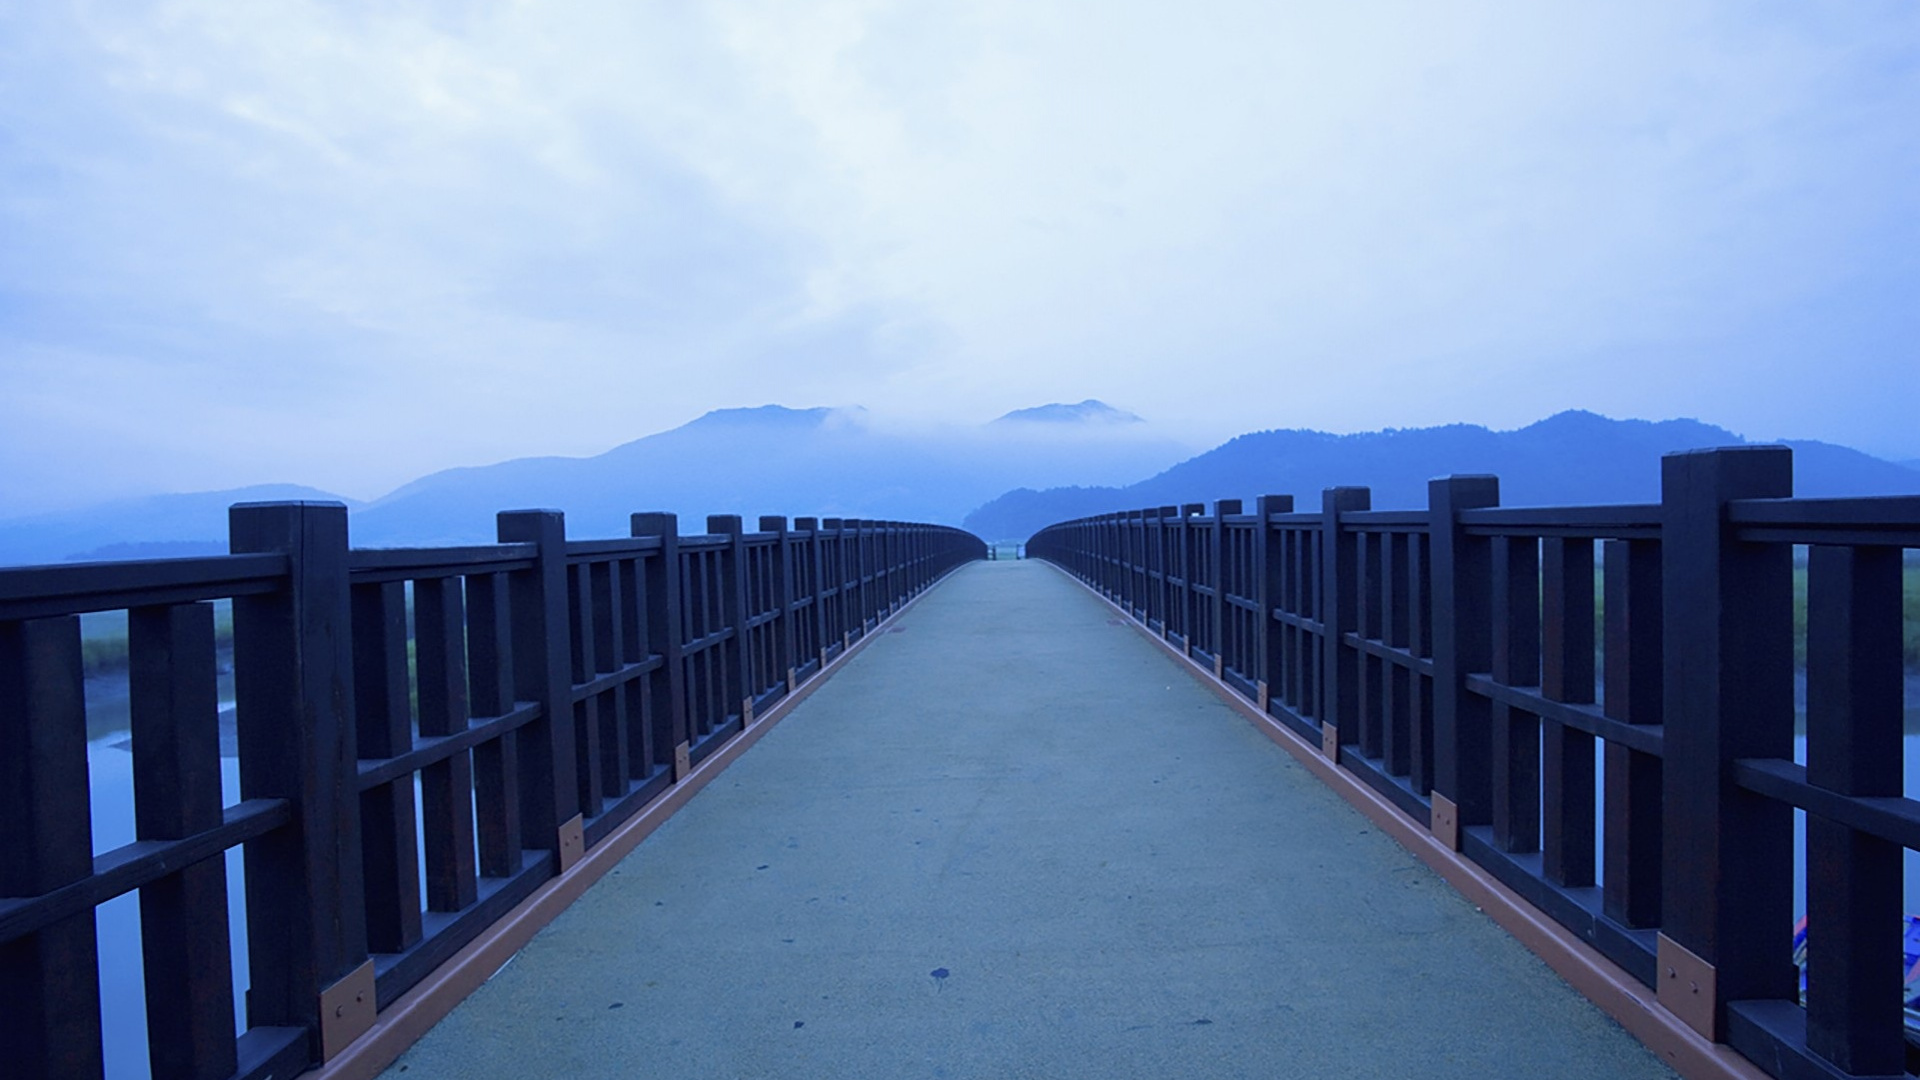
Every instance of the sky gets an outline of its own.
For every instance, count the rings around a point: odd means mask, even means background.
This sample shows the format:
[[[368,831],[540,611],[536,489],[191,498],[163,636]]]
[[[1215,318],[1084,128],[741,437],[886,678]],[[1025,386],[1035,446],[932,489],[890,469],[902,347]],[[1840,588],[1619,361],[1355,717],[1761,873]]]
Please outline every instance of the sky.
[[[1823,438],[1900,460],[1920,453],[1920,3],[1636,0],[1595,3],[941,0],[402,2],[0,0],[0,517],[132,494],[290,481],[368,499],[433,470],[529,455],[594,453],[724,406],[863,406],[876,425],[972,426],[1019,407],[1100,397],[1199,447],[1267,427],[1353,431],[1462,421],[1514,428],[1569,407],[1647,419],[1694,416],[1752,438]]]

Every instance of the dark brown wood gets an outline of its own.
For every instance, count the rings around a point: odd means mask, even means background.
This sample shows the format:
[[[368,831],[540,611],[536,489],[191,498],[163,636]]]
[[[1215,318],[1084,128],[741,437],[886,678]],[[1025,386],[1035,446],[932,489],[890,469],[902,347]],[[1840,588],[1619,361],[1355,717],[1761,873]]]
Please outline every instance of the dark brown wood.
[[[585,685],[593,681],[599,670],[592,581],[593,564],[574,563],[568,567],[568,593],[571,660],[569,695],[571,706],[576,788],[581,813],[588,818],[595,818],[604,810],[606,793],[602,785],[604,766],[602,754],[602,704],[597,696],[582,692]]]
[[[565,525],[561,512],[548,510],[503,511],[497,518],[498,537],[503,543],[523,542],[535,545],[533,565],[509,575],[514,697],[540,706],[540,716],[520,730],[517,746],[523,850],[559,852],[559,827],[580,813],[575,767],[569,671],[571,648],[566,589],[567,581]]]
[[[463,733],[469,725],[468,686],[466,666],[464,593],[458,578],[434,578],[414,583],[415,630],[420,734],[426,738]],[[437,912],[459,911],[476,902],[478,885],[472,803],[474,784],[470,753],[460,752],[420,770],[421,810],[425,848],[427,908]]]
[[[237,731],[243,799],[287,799],[294,823],[245,844],[250,981],[246,1004],[249,1024],[307,1028],[311,1052],[318,1056],[320,992],[367,961],[366,933],[356,757],[346,508],[333,502],[236,504],[229,512],[230,545],[235,553],[278,552],[289,557],[290,576],[283,592],[238,598],[233,602]]]
[[[1551,537],[1542,541],[1542,694],[1553,701],[1585,704],[1594,701],[1594,550],[1590,539]],[[1550,881],[1570,888],[1595,884],[1596,744],[1592,735],[1555,723],[1546,723],[1542,735],[1543,870]]]
[[[1792,818],[1787,805],[1750,797],[1732,783],[1732,762],[1742,758],[1792,758],[1792,557],[1788,545],[1747,543],[1734,539],[1726,514],[1731,500],[1789,495],[1792,477],[1790,452],[1781,447],[1745,447],[1669,455],[1663,459],[1663,564],[1665,749],[1663,935],[1715,968],[1718,990],[1712,1034],[1725,1035],[1725,1001],[1797,996],[1797,978],[1784,929],[1792,923]]]
[[[654,766],[671,769],[675,748],[689,741],[690,731],[686,705],[685,668],[682,653],[685,614],[680,593],[682,578],[677,519],[672,513],[657,512],[632,515],[630,528],[634,536],[659,537],[660,555],[647,561],[644,575],[649,653],[663,657],[663,666],[649,678],[647,691],[653,726]]]
[[[143,841],[184,839],[223,824],[213,610],[210,603],[134,609],[128,613],[130,703],[137,838]],[[141,934],[151,1068],[155,1076],[221,1080],[236,1069],[225,860],[213,857],[148,884],[140,889]]]
[[[1491,539],[1491,678],[1509,686],[1535,686],[1540,679],[1541,631],[1539,542],[1533,537],[1498,536]],[[1540,840],[1540,722],[1537,716],[1500,700],[1490,706],[1491,788],[1492,825],[1495,843],[1503,851],[1518,853],[1538,851]]]
[[[1322,559],[1320,587],[1325,598],[1323,621],[1320,686],[1323,694],[1319,716],[1323,728],[1331,724],[1342,746],[1357,740],[1360,666],[1359,653],[1344,642],[1344,635],[1358,629],[1360,554],[1355,533],[1341,527],[1340,517],[1343,513],[1368,510],[1371,504],[1370,490],[1363,487],[1338,487],[1322,491]]]
[[[1382,687],[1383,720],[1382,760],[1389,775],[1406,778],[1412,771],[1412,724],[1414,713],[1412,698],[1416,690],[1414,673],[1402,663],[1388,664]],[[1410,642],[1409,564],[1411,550],[1419,537],[1405,534],[1391,534],[1384,537],[1380,549],[1381,566],[1379,571],[1382,593],[1383,643],[1398,649],[1408,649]]]
[[[353,621],[357,752],[362,759],[387,759],[406,753],[412,746],[411,681],[409,677],[407,608],[404,582],[394,581],[354,585],[351,590],[351,616]],[[418,942],[422,935],[420,877],[418,867],[416,802],[413,776],[367,788],[361,796],[362,855],[369,951],[395,954]]]
[[[471,708],[476,717],[502,716],[514,707],[511,616],[507,574],[489,573],[465,578]],[[521,827],[519,801],[517,730],[474,746],[472,753],[477,811],[476,834],[479,872],[484,876],[505,877],[517,872],[521,864]]]
[[[1661,556],[1657,542],[1609,540],[1604,546],[1605,633],[1604,712],[1611,718],[1637,725],[1660,724],[1662,659]],[[1608,741],[1605,751],[1605,803],[1607,815],[1603,856],[1604,914],[1632,928],[1659,926],[1661,901],[1663,768],[1661,758]]]
[[[717,561],[719,613],[721,625],[734,631],[724,647],[725,674],[721,686],[724,703],[724,715],[743,713],[744,704],[751,696],[756,674],[750,670],[752,655],[748,645],[747,573],[743,523],[739,515],[713,515],[708,518],[707,533],[728,537],[728,543],[722,550]]]
[[[1890,798],[1902,795],[1902,570],[1900,549],[1891,547],[1850,548],[1817,546],[1810,550],[1807,628],[1807,781],[1816,787],[1855,798]],[[1889,929],[1901,923],[1903,847],[1815,814],[1807,815],[1807,1047],[1845,1072],[1862,1075],[1895,1074],[1905,1068],[1900,1005],[1902,975]]]
[[[1461,828],[1489,823],[1492,817],[1490,711],[1488,700],[1466,690],[1465,675],[1491,669],[1491,555],[1488,540],[1468,534],[1458,518],[1465,511],[1498,504],[1498,480],[1490,476],[1453,476],[1429,482],[1431,555],[1434,761],[1431,790],[1446,796],[1457,808]]]
[[[34,897],[88,878],[94,871],[92,847],[79,619],[71,615],[0,624],[0,897]],[[7,1067],[23,1076],[98,1077],[103,1075],[96,932],[91,910],[0,943],[0,1045],[5,1047]]]

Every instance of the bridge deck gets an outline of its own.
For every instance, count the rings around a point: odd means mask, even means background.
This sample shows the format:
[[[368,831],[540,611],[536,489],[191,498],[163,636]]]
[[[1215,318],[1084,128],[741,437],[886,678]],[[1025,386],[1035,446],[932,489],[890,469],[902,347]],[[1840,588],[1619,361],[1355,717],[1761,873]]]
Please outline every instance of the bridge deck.
[[[390,1076],[542,1077],[1282,1076],[1585,1077],[1672,1076],[1662,1063],[1469,904],[1084,591],[1042,563],[974,563],[934,591],[698,796],[387,1071]]]

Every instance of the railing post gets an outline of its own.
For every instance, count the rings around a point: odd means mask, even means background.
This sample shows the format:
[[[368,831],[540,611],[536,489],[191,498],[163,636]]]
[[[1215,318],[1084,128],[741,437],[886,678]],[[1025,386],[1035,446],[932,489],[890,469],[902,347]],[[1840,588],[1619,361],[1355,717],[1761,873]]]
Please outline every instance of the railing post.
[[[572,656],[564,516],[554,509],[499,512],[495,528],[501,543],[532,543],[536,548],[533,567],[509,574],[510,617],[515,699],[539,704],[541,715],[520,731],[517,747],[521,789],[522,848],[555,853],[557,874],[571,867],[585,849],[577,778],[571,680]]]
[[[1465,827],[1491,821],[1490,712],[1488,700],[1466,690],[1466,675],[1491,669],[1491,559],[1488,539],[1467,535],[1459,519],[1462,511],[1498,505],[1498,479],[1491,476],[1450,476],[1429,481],[1429,502],[1432,586],[1433,720],[1434,746],[1430,830],[1443,844],[1457,851]]]
[[[0,624],[0,761],[8,762],[8,782],[0,785],[0,896],[39,896],[87,878],[94,870],[90,809],[80,620],[71,615]],[[103,1071],[97,936],[93,909],[84,909],[0,950],[0,1045],[5,1047],[6,1065],[24,1076],[100,1077]]]
[[[1735,759],[1792,757],[1793,727],[1791,546],[1736,541],[1727,518],[1729,501],[1791,495],[1792,455],[1785,447],[1740,447],[1670,454],[1663,458],[1664,726],[1664,886],[1658,954],[1659,1001],[1706,1038],[1724,1039],[1727,1001],[1797,996],[1797,975],[1785,948],[1792,917],[1793,844],[1791,806],[1742,790],[1733,781]]]
[[[752,652],[748,645],[748,623],[744,535],[742,519],[739,515],[710,515],[707,519],[707,533],[729,537],[729,543],[722,557],[722,603],[726,618],[733,632],[729,640],[721,646],[725,655],[727,672],[725,684],[729,702],[737,706],[743,727],[753,722],[753,695],[758,681],[750,670]]]
[[[1273,686],[1280,668],[1281,636],[1273,631],[1273,612],[1281,595],[1284,567],[1273,543],[1274,531],[1269,520],[1273,515],[1293,513],[1294,499],[1287,495],[1265,495],[1256,500],[1257,529],[1254,550],[1258,611],[1256,642],[1258,670],[1256,677],[1257,704],[1263,714],[1267,713]]]
[[[793,543],[786,516],[761,516],[758,523],[759,531],[777,534],[772,554],[773,602],[780,615],[774,629],[775,641],[774,656],[783,669],[788,694],[797,686],[796,674],[798,663],[794,630],[795,607],[793,591]]]
[[[247,1008],[249,1026],[305,1027],[316,1060],[329,1060],[371,1026],[375,1014],[374,969],[367,953],[356,754],[346,507],[336,503],[257,503],[234,505],[229,512],[230,548],[235,553],[284,552],[291,566],[286,590],[233,600],[236,709],[242,799],[285,798],[292,812],[291,823],[244,845],[250,972]]]
[[[1359,652],[1345,643],[1345,635],[1357,629],[1360,606],[1358,548],[1353,532],[1341,528],[1341,514],[1370,509],[1370,489],[1363,487],[1335,487],[1322,491],[1322,594],[1325,605],[1321,618],[1324,636],[1322,680],[1323,705],[1320,714],[1323,753],[1337,763],[1339,746],[1354,741],[1357,735],[1359,688]]]
[[[648,652],[662,657],[662,668],[650,680],[649,701],[654,727],[653,745],[664,758],[659,764],[671,764],[676,783],[690,770],[690,732],[684,681],[684,623],[680,591],[682,574],[677,515],[664,512],[631,514],[630,531],[634,537],[658,536],[660,546],[657,559],[648,562],[645,574]]]

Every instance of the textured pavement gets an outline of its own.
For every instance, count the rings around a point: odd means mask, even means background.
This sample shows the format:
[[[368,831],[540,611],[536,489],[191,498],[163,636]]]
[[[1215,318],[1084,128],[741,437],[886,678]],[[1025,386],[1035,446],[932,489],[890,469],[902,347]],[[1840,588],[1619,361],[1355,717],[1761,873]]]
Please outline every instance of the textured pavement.
[[[1039,562],[995,562],[970,565],[933,591],[753,747],[386,1072],[388,1077],[795,1077],[1472,1077],[1672,1077],[1663,1064],[1473,907],[1079,587]]]

